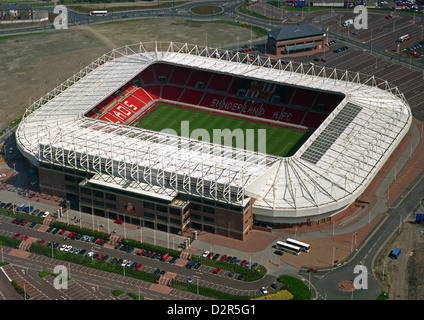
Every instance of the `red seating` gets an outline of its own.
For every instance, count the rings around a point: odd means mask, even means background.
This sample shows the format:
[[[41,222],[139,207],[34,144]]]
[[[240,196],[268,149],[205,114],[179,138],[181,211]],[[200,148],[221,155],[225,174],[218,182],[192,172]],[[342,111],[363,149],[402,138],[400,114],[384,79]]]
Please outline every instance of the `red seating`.
[[[318,128],[321,123],[326,119],[328,115],[326,114],[319,113],[313,112],[308,112],[302,124],[302,125],[313,128]]]
[[[260,117],[265,118],[271,120],[278,120],[280,115],[284,108],[284,107],[280,105],[264,104],[261,109],[257,115]]]
[[[274,95],[280,97],[279,100],[280,101],[274,101],[274,103],[289,104],[295,90],[295,88],[294,87],[281,85],[277,85],[277,86],[274,91]]]
[[[195,105],[199,105],[203,95],[204,94],[203,91],[196,90],[192,89],[185,89],[179,101],[185,103],[187,103]]]
[[[241,113],[243,110],[245,102],[245,100],[240,98],[228,97],[228,95],[223,103],[221,103],[221,105],[220,110],[225,111],[237,113]]]
[[[107,121],[107,122],[111,122],[115,123],[122,124],[123,122],[119,120],[112,115],[108,113],[106,114],[101,117],[100,116],[100,120]]]
[[[146,102],[143,101],[131,95],[125,98],[121,101],[121,105],[125,106],[128,109],[135,113],[137,112],[146,105]]]
[[[331,113],[337,106],[341,101],[343,97],[338,95],[326,93],[319,92],[316,100],[314,104],[314,109],[319,109],[326,112]]]
[[[312,108],[313,105],[318,92],[301,88],[297,88],[294,96],[290,103],[293,105],[301,106],[305,107]]]
[[[182,67],[177,67],[174,67],[172,74],[169,80],[170,83],[181,85],[185,85],[185,84],[190,76],[190,75],[192,71],[189,69]]]
[[[156,82],[156,80],[153,71],[152,66],[149,66],[149,67],[143,70],[139,76],[139,77],[144,84],[144,85],[149,84],[155,84]]]
[[[306,111],[298,109],[285,107],[281,115],[279,121],[284,122],[300,125],[302,124],[302,121],[305,115]]]
[[[161,98],[175,101],[179,101],[180,96],[183,90],[183,88],[169,85],[163,85],[162,88],[162,93]]]
[[[152,100],[152,97],[142,88],[140,88],[138,89],[132,93],[132,96],[136,97],[136,98],[145,103],[147,103]]]
[[[244,109],[243,110],[242,114],[249,116],[257,116],[260,110],[261,110],[261,105],[263,105],[259,102],[254,102],[250,100],[251,101],[247,101]]]
[[[119,89],[119,91],[120,91],[125,94],[129,93],[134,87],[134,85],[133,84],[129,82],[129,83],[126,84]]]
[[[198,70],[193,70],[193,71],[187,83],[187,86],[194,88],[198,82],[200,82],[204,83],[203,89],[204,88],[206,88],[208,84],[212,74],[209,72]]]
[[[233,77],[221,74],[214,73],[213,75],[212,73],[212,78],[209,83],[208,87],[208,90],[214,90],[222,92],[226,92],[230,84]]]
[[[101,102],[101,103],[97,105],[97,109],[101,111],[103,111],[110,105],[115,101],[118,101],[120,97],[115,94],[112,94]]]
[[[111,115],[117,119],[123,122],[125,122],[131,118],[135,113],[134,111],[129,108],[119,104],[111,109],[106,115]]]
[[[160,77],[165,77],[167,80],[168,83],[172,70],[175,67],[167,64],[155,63],[153,66],[154,71],[156,78],[156,79],[158,82]]]
[[[151,86],[146,86],[143,88],[149,96],[153,99],[158,99],[161,95],[161,85],[149,85]]]
[[[220,109],[220,108],[223,104],[225,98],[226,97],[220,94],[210,93],[205,93],[205,94],[201,102],[201,104],[202,106],[216,109]]]

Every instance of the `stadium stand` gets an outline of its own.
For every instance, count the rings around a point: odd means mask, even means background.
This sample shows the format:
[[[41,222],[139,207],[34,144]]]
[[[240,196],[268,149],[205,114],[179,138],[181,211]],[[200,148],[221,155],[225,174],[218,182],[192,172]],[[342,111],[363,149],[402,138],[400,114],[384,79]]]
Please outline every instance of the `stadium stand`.
[[[270,120],[316,129],[341,101],[342,97],[338,95],[301,88],[244,78],[228,76],[227,75],[165,64],[156,63],[147,67],[136,77],[117,91],[121,96],[115,93],[87,113],[86,116],[99,118],[107,121],[127,123],[130,119],[134,122],[134,117],[139,117],[147,112],[139,112],[143,107],[158,99],[164,99],[178,103],[200,106],[243,115],[263,120]]]

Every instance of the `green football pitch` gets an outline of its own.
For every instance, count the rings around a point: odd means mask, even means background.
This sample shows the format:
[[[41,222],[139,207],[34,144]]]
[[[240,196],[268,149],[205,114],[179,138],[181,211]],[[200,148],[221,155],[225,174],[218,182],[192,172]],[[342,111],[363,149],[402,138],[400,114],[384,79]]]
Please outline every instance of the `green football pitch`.
[[[135,126],[155,131],[164,131],[174,133],[178,135],[189,136],[194,139],[216,142],[221,139],[221,144],[232,145],[232,146],[252,150],[283,157],[293,155],[306,140],[310,135],[310,133],[251,121],[233,118],[215,114],[172,106],[161,103],[139,121]],[[243,133],[244,141],[241,145],[239,140],[235,138],[240,136],[240,132]]]

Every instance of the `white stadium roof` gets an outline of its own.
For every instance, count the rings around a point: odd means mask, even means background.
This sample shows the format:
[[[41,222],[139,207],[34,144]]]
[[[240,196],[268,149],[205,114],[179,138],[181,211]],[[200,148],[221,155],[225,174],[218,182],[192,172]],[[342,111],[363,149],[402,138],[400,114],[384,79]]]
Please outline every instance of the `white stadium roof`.
[[[171,199],[179,192],[245,206],[254,197],[253,213],[263,221],[296,221],[331,215],[351,204],[365,189],[408,131],[412,120],[410,108],[402,94],[388,83],[362,74],[301,64],[271,64],[269,60],[257,58],[252,61],[243,55],[217,55],[217,50],[184,44],[143,44],[116,49],[103,56],[34,103],[26,112],[16,134],[19,149],[33,163],[43,162],[90,172],[95,183],[117,188]],[[133,78],[149,65],[156,62],[162,62],[245,77],[344,94],[345,98],[292,157],[283,158],[199,141],[84,117],[85,113]]]

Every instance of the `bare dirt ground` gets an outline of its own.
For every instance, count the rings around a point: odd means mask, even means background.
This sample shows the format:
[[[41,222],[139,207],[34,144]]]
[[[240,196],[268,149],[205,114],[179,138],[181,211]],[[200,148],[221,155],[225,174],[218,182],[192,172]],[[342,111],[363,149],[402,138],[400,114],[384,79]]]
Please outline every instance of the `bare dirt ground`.
[[[396,235],[393,241],[389,243],[385,251],[384,250],[375,273],[380,282],[382,287],[382,291],[387,292],[389,300],[420,300],[424,299],[424,271],[423,267],[424,261],[424,249],[423,226],[415,224],[412,222],[405,222],[402,227],[401,232]],[[389,257],[390,252],[396,247],[400,247],[402,251],[398,259],[393,259]]]
[[[221,44],[250,39],[250,30],[237,26],[225,23],[205,23],[192,21],[168,19],[147,19],[103,24],[91,26],[75,27],[66,30],[52,30],[44,33],[0,39],[0,84],[0,128],[4,128],[13,120],[21,116],[31,103],[50,91],[56,86],[105,53],[114,48],[139,42],[170,41],[202,45],[217,46]]]

